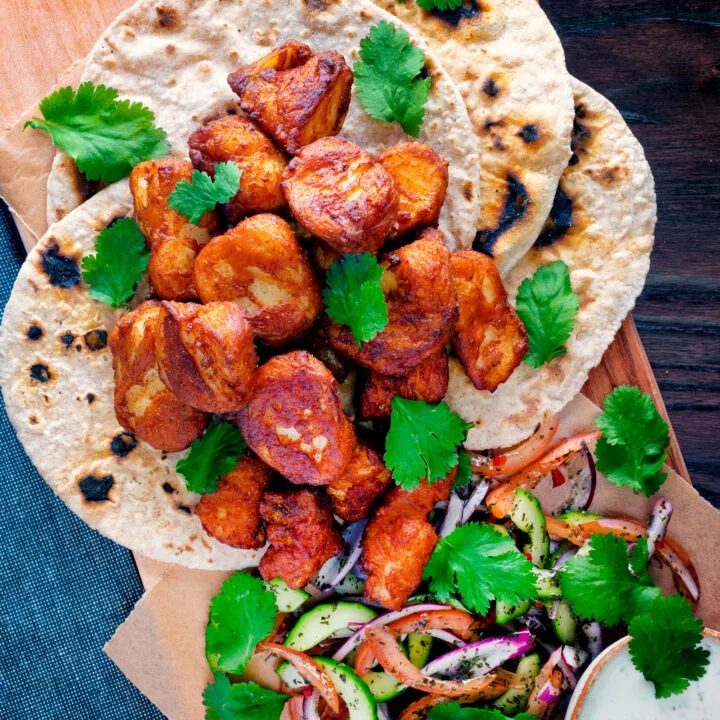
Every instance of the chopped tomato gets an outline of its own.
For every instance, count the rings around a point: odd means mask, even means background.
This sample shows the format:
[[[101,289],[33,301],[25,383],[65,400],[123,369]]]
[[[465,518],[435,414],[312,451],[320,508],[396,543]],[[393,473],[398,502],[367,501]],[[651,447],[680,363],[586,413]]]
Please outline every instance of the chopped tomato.
[[[554,488],[561,486],[566,482],[565,476],[559,468],[554,468],[551,473],[553,484]]]

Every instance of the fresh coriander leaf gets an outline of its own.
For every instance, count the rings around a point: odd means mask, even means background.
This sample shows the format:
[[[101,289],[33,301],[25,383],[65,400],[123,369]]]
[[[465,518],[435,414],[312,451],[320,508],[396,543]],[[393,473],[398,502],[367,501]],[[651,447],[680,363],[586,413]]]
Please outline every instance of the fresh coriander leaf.
[[[445,477],[458,463],[458,446],[465,440],[468,430],[472,425],[465,422],[443,402],[433,406],[423,401],[407,400],[395,395],[391,402],[391,412],[390,427],[386,440],[385,462],[397,484],[407,491],[419,486],[423,479],[433,482]]]
[[[602,434],[597,443],[595,453],[598,468],[610,482],[618,486],[628,486],[636,492],[649,496],[657,492],[668,476],[660,470],[666,459],[670,438],[668,425],[658,412],[650,395],[633,386],[624,385],[616,388],[605,399],[603,413],[596,418],[596,424]]]
[[[358,100],[370,117],[387,122],[397,121],[410,136],[417,137],[423,121],[432,79],[420,77],[426,58],[420,49],[411,44],[407,33],[386,21],[382,21],[371,29],[369,36],[360,41],[360,59],[353,67]]]
[[[227,421],[210,425],[204,435],[193,442],[188,453],[177,461],[176,470],[185,480],[187,490],[201,494],[214,492],[218,487],[219,479],[233,470],[239,458],[245,454],[247,446],[239,429]]]
[[[242,173],[236,164],[232,162],[222,162],[215,165],[213,179],[205,172],[194,170],[190,180],[184,179],[180,180],[168,197],[168,206],[176,211],[194,224],[198,224],[205,213],[214,209],[216,205],[226,203],[238,193]]]
[[[75,161],[80,171],[90,180],[101,180],[111,183],[126,177],[135,165],[142,161],[167,155],[169,150],[164,131],[154,125],[154,113],[140,103],[127,100],[118,101],[118,92],[114,89],[103,85],[95,86],[90,82],[81,83],[76,93],[71,87],[63,87],[42,99],[39,107],[44,119],[34,118],[24,124],[48,133],[54,145],[60,148]]]
[[[572,332],[579,307],[579,296],[572,291],[568,267],[563,261],[559,260],[548,265],[538,268],[532,278],[525,279],[520,286],[516,302],[516,310],[527,331],[529,346],[529,351],[524,360],[530,367],[538,368],[556,358],[566,354],[565,344]]]
[[[454,483],[454,488],[460,488],[465,487],[471,483],[473,479],[473,473],[469,455],[465,450],[461,449],[458,453],[458,458],[457,471]]]
[[[382,268],[368,251],[359,255],[345,255],[331,264],[327,273],[323,297],[327,313],[335,321],[350,328],[358,348],[362,342],[371,340],[388,325],[387,305],[381,286]]]
[[[450,600],[458,590],[462,604],[479,614],[484,615],[488,612],[492,599],[513,605],[536,597],[535,577],[532,564],[517,548],[511,537],[498,531],[490,524],[469,523],[459,527],[448,536],[439,540],[423,573],[423,578],[430,581],[430,590],[442,603]]]
[[[231,684],[227,676],[221,673],[215,673],[215,683],[208,684],[203,694],[203,701],[206,708],[206,720],[279,720],[281,714],[288,697],[262,687],[252,682]]]
[[[569,560],[560,572],[559,577],[563,597],[570,601],[575,612],[582,617],[614,625],[621,620],[628,622],[662,594],[642,563],[647,561],[647,549],[634,552],[632,559],[628,555],[628,545],[623,539],[612,535],[593,534],[590,540],[590,553],[579,554]],[[635,547],[645,546],[644,542]]]
[[[242,674],[258,643],[267,638],[274,628],[275,618],[278,611],[274,594],[265,588],[263,581],[244,572],[237,572],[224,583],[220,592],[212,599],[206,635],[206,651],[217,658],[217,669],[232,674]]]
[[[462,6],[464,0],[417,0],[418,7],[419,6],[427,11],[437,10],[444,11],[453,10]]]
[[[505,714],[496,709],[464,707],[455,702],[436,705],[431,709],[428,715],[429,720],[511,720]],[[520,713],[514,716],[515,720],[538,720],[535,716],[524,713]]]
[[[149,251],[144,237],[134,219],[130,218],[121,218],[100,232],[95,243],[95,254],[86,256],[82,260],[82,278],[90,286],[88,292],[92,298],[116,308],[125,305],[133,296],[138,283],[149,262]]]
[[[654,683],[656,697],[664,698],[685,691],[691,682],[705,675],[709,661],[709,652],[701,647],[703,625],[701,620],[694,618],[692,606],[681,596],[658,597],[644,613],[634,618],[629,625],[630,644],[629,649],[634,666],[644,675],[645,679]]]

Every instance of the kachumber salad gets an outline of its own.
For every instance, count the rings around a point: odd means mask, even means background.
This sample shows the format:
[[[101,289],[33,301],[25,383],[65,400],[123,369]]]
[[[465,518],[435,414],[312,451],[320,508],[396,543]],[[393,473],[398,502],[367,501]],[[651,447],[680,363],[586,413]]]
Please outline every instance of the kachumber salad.
[[[52,226],[22,270],[2,324],[3,386],[9,413],[32,459],[59,495],[95,528],[150,557],[206,568],[237,569],[212,602],[206,636],[207,660],[215,678],[203,695],[208,717],[376,720],[473,720],[561,716],[582,672],[609,642],[627,632],[634,666],[663,698],[682,691],[705,673],[709,655],[700,646],[703,624],[692,615],[701,591],[691,559],[666,531],[674,508],[660,496],[650,518],[603,517],[590,511],[597,482],[608,482],[649,497],[661,490],[670,432],[650,397],[631,385],[614,388],[592,432],[560,438],[558,412],[578,391],[639,294],[647,269],[655,214],[652,180],[641,150],[613,107],[576,81],[574,111],[553,129],[540,120],[549,108],[529,103],[522,121],[494,106],[517,81],[467,68],[485,39],[470,33],[480,10],[455,0],[379,3],[411,24],[427,22],[425,39],[368,2],[290,2],[271,32],[261,25],[276,1],[242,6],[244,25],[230,23],[238,9],[206,0],[156,12],[168,34],[163,54],[144,40],[146,1],[121,16],[91,56],[83,84],[45,97],[31,126],[49,133],[61,152],[50,180]],[[185,57],[193,33],[210,48],[239,42],[215,66]],[[627,183],[634,207],[606,233],[607,200]],[[167,84],[135,88],[149,57],[168,66]],[[511,167],[546,142],[545,179]],[[69,166],[94,188],[76,209],[67,197]],[[665,597],[648,571],[654,565],[670,568],[679,594]],[[48,457],[38,444],[59,428],[78,438]],[[550,475],[555,506],[545,508],[533,491]],[[203,97],[221,111],[197,115]]]

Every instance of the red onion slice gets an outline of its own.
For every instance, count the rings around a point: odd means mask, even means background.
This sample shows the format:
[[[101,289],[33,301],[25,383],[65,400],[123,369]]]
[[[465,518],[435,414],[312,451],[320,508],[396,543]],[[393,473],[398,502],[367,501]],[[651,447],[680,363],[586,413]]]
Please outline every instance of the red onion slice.
[[[438,604],[434,603],[424,603],[426,604],[410,605],[400,610],[384,614],[372,620],[361,627],[336,651],[332,657],[334,661],[342,662],[348,655],[365,641],[365,629],[375,627],[382,627],[394,621],[416,613],[450,609],[449,605]]]
[[[447,509],[445,515],[438,531],[439,538],[448,537],[461,523],[461,519],[463,512],[463,501],[454,491],[449,497]]]
[[[661,543],[656,546],[656,553],[665,561],[672,571],[675,577],[682,585],[687,596],[691,599],[693,603],[697,603],[700,597],[700,589],[693,569],[683,561],[676,551],[666,543]]]
[[[450,631],[438,629],[432,629],[423,632],[425,634],[447,643],[455,647],[465,647],[466,645],[465,641],[455,635]]]
[[[487,480],[481,480],[478,483],[473,492],[465,504],[462,513],[460,524],[464,524],[468,522],[472,516],[480,507],[488,493],[490,488],[490,482]]]
[[[558,700],[561,694],[561,689],[554,687],[548,679],[539,691],[537,697],[539,701],[548,705],[552,704]]]
[[[461,669],[470,673],[469,677],[475,678],[488,673],[512,659],[528,651],[534,644],[534,640],[529,631],[524,630],[514,635],[487,638],[459,649],[453,650],[433,660],[422,669],[422,674],[430,676],[437,675],[443,678],[456,676]]]
[[[378,703],[376,707],[377,716],[378,720],[392,720],[391,716],[389,712],[388,707],[386,703]]]
[[[557,514],[572,511],[585,511],[591,504],[595,493],[597,481],[597,474],[594,460],[592,454],[584,443],[579,453],[570,458],[566,466],[571,485],[570,497],[560,509]]]
[[[568,560],[577,554],[578,548],[576,547],[569,547],[559,555],[553,564],[553,569],[558,570],[564,567]]]
[[[587,639],[588,647],[592,660],[604,650],[603,627],[599,622],[594,621],[592,622],[587,622],[582,624],[581,628]]]
[[[649,555],[651,559],[655,553],[657,544],[663,540],[667,532],[668,525],[673,512],[673,507],[671,503],[662,497],[657,500],[649,520],[647,528],[647,540]]]
[[[319,704],[320,696],[316,689],[312,691],[312,692],[304,696],[302,706],[302,714],[303,720],[322,720],[319,711]]]

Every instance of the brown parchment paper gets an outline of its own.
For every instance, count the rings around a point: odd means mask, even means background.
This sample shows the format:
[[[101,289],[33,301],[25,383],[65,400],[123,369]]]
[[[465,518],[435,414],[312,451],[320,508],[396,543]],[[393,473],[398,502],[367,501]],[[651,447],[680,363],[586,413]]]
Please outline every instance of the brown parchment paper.
[[[107,654],[136,687],[172,720],[203,720],[202,692],[211,678],[205,658],[204,638],[210,600],[230,573],[187,570],[176,566],[170,569],[142,599],[105,648]],[[708,627],[720,628],[720,558],[716,551],[720,544],[720,514],[672,469],[665,467],[669,475],[660,493],[675,506],[669,532],[689,553],[700,576],[701,598],[697,611]],[[626,516],[646,522],[656,499],[634,495],[630,490],[617,488],[599,476],[597,492],[590,509],[594,512]],[[558,438],[594,428],[594,418],[601,410],[583,396],[578,396],[562,413]],[[544,482],[537,491],[546,508],[556,506],[558,490],[553,492],[551,482]],[[665,591],[673,592],[672,582],[664,574],[658,578]]]

